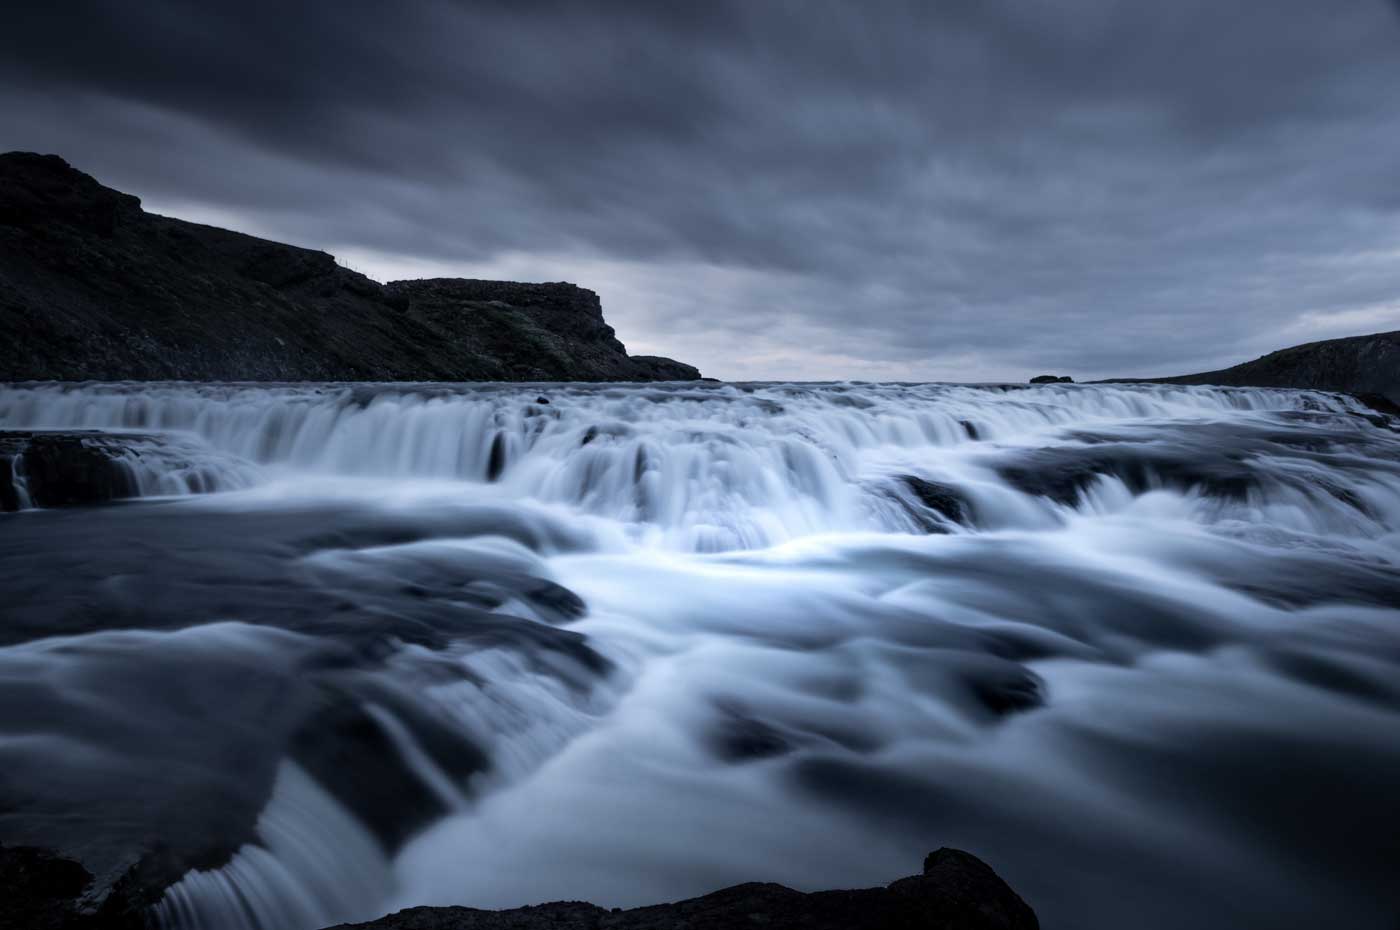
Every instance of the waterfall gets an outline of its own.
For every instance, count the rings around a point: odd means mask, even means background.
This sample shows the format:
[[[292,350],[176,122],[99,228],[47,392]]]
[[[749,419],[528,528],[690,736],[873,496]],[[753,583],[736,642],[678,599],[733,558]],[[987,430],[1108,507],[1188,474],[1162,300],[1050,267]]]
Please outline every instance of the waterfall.
[[[139,499],[121,506],[0,513],[0,555],[17,579],[0,614],[0,766],[36,818],[22,838],[39,843],[56,822],[120,843],[161,835],[194,862],[150,914],[170,930],[306,930],[426,903],[504,907],[572,897],[623,907],[698,894],[744,880],[780,881],[803,889],[884,883],[940,844],[983,854],[1039,911],[1045,926],[1387,926],[1397,912],[1391,872],[1400,850],[1382,825],[1400,819],[1392,782],[1400,753],[1400,431],[1349,398],[1322,392],[1162,385],[732,384],[117,384],[0,386],[0,430],[94,432],[112,442]],[[156,796],[165,826],[146,823]],[[74,813],[74,792],[97,799]]]
[[[989,524],[1054,519],[1055,514],[1007,501],[996,460],[1042,442],[1085,442],[1056,433],[1152,421],[1172,430],[1222,420],[1270,428],[1270,415],[1305,412],[1345,413],[1354,409],[1349,399],[1312,392],[1173,386],[1045,386],[1033,390],[940,385],[498,386],[497,385],[29,385],[0,392],[0,428],[120,430],[168,436],[161,454],[129,455],[143,495],[235,489],[290,476],[492,483],[492,497],[558,504],[629,525],[658,544],[699,551],[762,547],[815,533],[849,531],[916,531],[930,519],[890,475],[934,476],[962,487]],[[1326,522],[1310,492],[1305,462],[1289,461],[1295,472],[1275,468],[1256,503],[1277,509],[1301,507],[1314,525]],[[1086,489],[1084,508],[1112,496],[1113,474],[1106,474],[1110,487]]]

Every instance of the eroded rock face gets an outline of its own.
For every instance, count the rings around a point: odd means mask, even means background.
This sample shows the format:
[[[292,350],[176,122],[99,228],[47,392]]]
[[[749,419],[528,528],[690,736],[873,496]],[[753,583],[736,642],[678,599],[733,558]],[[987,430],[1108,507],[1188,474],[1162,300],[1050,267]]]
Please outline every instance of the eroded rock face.
[[[699,378],[698,370],[673,360],[646,356],[628,357],[613,328],[605,322],[597,293],[566,282],[530,284],[472,279],[426,279],[392,282],[384,287],[387,294],[411,317],[446,332],[456,341],[479,347],[496,365],[485,380],[562,380],[617,381],[690,380]]]
[[[8,348],[0,357],[0,381],[49,380],[458,381],[493,380],[665,380],[698,378],[696,369],[667,359],[630,358],[605,321],[597,294],[574,285],[443,279],[380,284],[319,252],[143,212],[137,198],[107,188],[57,157],[14,152],[0,155],[0,339]]]
[[[343,925],[335,930],[601,930],[753,930],[855,930],[1037,930],[1039,923],[1032,909],[987,865],[969,853],[944,847],[927,856],[922,874],[899,880],[883,888],[802,893],[776,884],[747,883],[677,903],[611,911],[583,902],[561,902],[503,911],[485,911],[462,907],[411,908],[366,924]]]

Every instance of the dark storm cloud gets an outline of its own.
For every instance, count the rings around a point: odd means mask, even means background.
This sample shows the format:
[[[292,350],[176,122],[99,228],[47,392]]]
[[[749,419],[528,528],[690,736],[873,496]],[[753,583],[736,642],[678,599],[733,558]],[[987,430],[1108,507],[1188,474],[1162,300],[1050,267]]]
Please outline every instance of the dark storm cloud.
[[[154,204],[349,254],[386,273],[422,268],[575,278],[600,290],[622,336],[729,376],[1016,377],[1046,368],[1086,375],[1157,373],[1214,365],[1301,340],[1400,326],[1400,16],[1382,0],[1126,3],[1122,2],[638,3],[110,3],[47,3],[9,14],[0,43],[0,147],[50,150]]]

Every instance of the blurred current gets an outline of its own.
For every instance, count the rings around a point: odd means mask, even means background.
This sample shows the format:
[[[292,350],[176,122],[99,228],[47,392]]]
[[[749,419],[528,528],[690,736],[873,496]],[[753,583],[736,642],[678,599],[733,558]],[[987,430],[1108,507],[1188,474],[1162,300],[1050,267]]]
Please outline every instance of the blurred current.
[[[150,912],[161,927],[308,930],[420,903],[504,907],[565,898],[623,907],[685,897],[748,880],[812,889],[880,884],[909,873],[932,847],[961,846],[988,860],[1052,928],[1396,927],[1400,903],[1400,431],[1348,398],[1314,392],[1144,385],[352,385],[34,384],[0,387],[0,429],[103,430],[140,438],[128,462],[141,498],[101,507],[0,514],[0,841],[58,847],[110,882],[134,868],[171,884]]]

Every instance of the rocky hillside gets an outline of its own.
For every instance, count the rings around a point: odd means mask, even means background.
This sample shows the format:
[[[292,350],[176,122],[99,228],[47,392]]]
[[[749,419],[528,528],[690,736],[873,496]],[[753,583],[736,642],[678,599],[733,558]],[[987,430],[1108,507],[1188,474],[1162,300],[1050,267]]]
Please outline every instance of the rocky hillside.
[[[1305,388],[1365,395],[1380,395],[1394,404],[1400,404],[1400,331],[1396,331],[1309,343],[1279,350],[1254,360],[1222,370],[1167,378],[1141,379],[1164,383],[1209,384],[1241,386]]]
[[[338,265],[330,254],[146,213],[137,198],[103,186],[57,157],[15,152],[0,155],[0,344],[0,381],[39,380],[488,380],[688,380],[700,377],[694,367],[659,357],[630,357],[604,320],[597,294],[569,283],[537,284],[448,279],[380,283]]]

